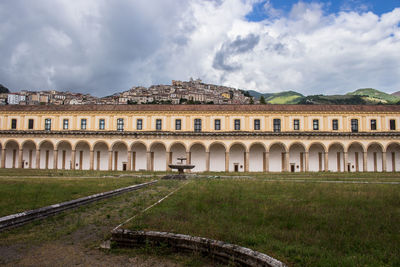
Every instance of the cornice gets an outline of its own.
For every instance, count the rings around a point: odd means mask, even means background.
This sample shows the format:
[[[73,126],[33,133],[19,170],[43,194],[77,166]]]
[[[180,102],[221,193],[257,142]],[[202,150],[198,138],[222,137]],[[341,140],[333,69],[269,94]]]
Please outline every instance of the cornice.
[[[2,130],[0,133],[0,137],[9,136],[22,136],[26,135],[33,136],[60,136],[67,137],[76,136],[99,137],[103,136],[108,137],[112,136],[119,137],[143,138],[148,137],[158,138],[175,137],[195,138],[198,137],[210,137],[225,138],[236,137],[249,138],[262,137],[266,138],[277,137],[283,138],[287,137],[296,138],[304,138],[304,139],[317,137],[322,138],[332,138],[336,137],[341,138],[357,138],[362,137],[373,138],[377,137],[396,138],[400,138],[400,132],[360,132],[356,133],[348,132],[297,132],[299,131],[294,132],[290,131],[286,132],[257,131],[257,132],[240,131],[218,132],[194,132],[184,131],[180,132],[162,131],[80,131],[75,131],[71,130],[65,131],[47,131],[41,130],[37,131],[31,130],[22,131],[16,130]]]

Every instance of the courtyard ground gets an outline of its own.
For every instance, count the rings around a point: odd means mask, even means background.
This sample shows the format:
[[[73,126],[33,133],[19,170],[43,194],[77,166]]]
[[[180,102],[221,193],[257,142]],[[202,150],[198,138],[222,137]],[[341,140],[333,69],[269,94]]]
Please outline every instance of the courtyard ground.
[[[163,230],[217,239],[245,246],[265,253],[294,266],[367,266],[399,266],[400,245],[400,175],[391,173],[343,174],[240,174],[211,173],[206,175],[215,178],[196,177],[163,202],[122,227],[134,229]],[[104,266],[116,265],[163,266],[202,266],[216,264],[197,255],[180,255],[164,249],[145,248],[100,250],[99,245],[109,238],[111,229],[133,216],[180,186],[183,182],[173,181],[161,181],[155,185],[87,205],[74,210],[66,211],[55,216],[0,233],[0,264],[8,266],[39,266],[69,265],[85,266],[89,265]],[[118,176],[125,173],[38,171],[14,171],[14,174],[0,170],[0,189],[7,194],[0,194],[0,213],[4,214],[25,208],[30,209],[35,198],[37,206],[50,204],[135,183],[151,180],[156,173],[130,173],[146,178],[94,178],[106,176]],[[23,200],[14,206],[10,198]],[[75,178],[81,176],[92,178]]]

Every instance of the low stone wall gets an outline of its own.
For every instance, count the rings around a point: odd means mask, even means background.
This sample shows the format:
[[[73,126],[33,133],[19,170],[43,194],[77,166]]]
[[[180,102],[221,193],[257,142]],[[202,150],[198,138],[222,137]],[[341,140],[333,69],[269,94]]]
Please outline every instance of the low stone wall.
[[[139,189],[146,186],[151,185],[157,182],[157,180],[149,182],[130,186],[106,192],[100,193],[85,197],[44,207],[38,209],[26,211],[19,213],[2,217],[0,219],[0,232],[7,229],[14,227],[55,214],[65,210],[70,209],[77,207],[96,201],[107,198],[127,192]]]
[[[250,249],[235,245],[216,240],[179,234],[175,234],[166,232],[146,231],[133,231],[122,229],[113,230],[111,240],[113,244],[119,247],[133,247],[147,244],[156,245],[167,245],[180,251],[198,252],[202,254],[207,255],[216,259],[221,262],[228,264],[232,264],[242,266],[261,266],[282,267],[287,265],[267,255]]]

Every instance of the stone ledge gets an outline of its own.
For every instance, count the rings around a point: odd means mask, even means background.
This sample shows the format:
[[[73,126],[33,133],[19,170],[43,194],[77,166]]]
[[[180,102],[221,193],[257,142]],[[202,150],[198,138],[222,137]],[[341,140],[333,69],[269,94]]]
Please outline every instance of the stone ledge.
[[[130,186],[106,192],[96,194],[85,197],[52,205],[32,210],[25,211],[20,213],[10,215],[0,218],[0,232],[4,230],[22,225],[29,222],[47,217],[65,210],[70,209],[77,207],[96,201],[107,198],[127,192],[140,189],[141,188],[153,184],[157,182],[157,180],[149,182]]]
[[[165,244],[179,251],[199,252],[214,258],[224,263],[242,266],[260,266],[283,267],[287,265],[265,254],[244,247],[215,240],[199,237],[195,237],[187,235],[164,232],[148,231],[133,231],[122,229],[113,230],[111,240],[116,246],[123,247],[131,247],[140,246],[146,244],[158,245]]]

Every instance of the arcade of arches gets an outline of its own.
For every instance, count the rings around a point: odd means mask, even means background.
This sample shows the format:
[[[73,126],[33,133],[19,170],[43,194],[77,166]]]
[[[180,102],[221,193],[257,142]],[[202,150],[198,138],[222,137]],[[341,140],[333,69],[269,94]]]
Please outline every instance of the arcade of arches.
[[[162,139],[147,139],[141,140],[125,138],[116,140],[111,138],[102,139],[98,138],[69,138],[65,139],[55,138],[3,138],[0,143],[1,151],[1,168],[68,169],[91,170],[139,170],[162,171],[168,170],[168,164],[176,163],[178,157],[186,157],[188,162],[195,165],[193,172],[213,171],[240,172],[279,172],[283,171],[296,172],[314,172],[321,171],[344,172],[361,172],[370,171],[374,172],[400,171],[400,142],[392,140],[325,140],[302,140],[288,138],[284,140],[258,140],[254,139],[232,140],[225,139],[217,140],[201,140],[185,139],[179,140],[166,138]]]

